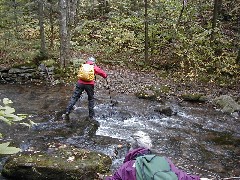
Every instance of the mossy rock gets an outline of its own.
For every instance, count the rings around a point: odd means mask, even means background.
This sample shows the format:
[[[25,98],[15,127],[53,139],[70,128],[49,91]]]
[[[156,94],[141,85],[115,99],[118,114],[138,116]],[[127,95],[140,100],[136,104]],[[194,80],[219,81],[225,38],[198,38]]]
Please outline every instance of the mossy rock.
[[[198,102],[203,102],[207,101],[207,97],[201,94],[183,94],[180,96],[184,99],[183,100],[187,101]]]
[[[140,99],[143,99],[156,100],[157,97],[156,96],[155,92],[151,90],[145,90],[141,91],[134,94]]]
[[[240,111],[240,105],[231,97],[227,95],[221,95],[221,96],[214,99],[213,102],[222,109],[222,111],[228,114],[232,114],[231,113]]]
[[[145,99],[152,100],[161,101],[161,97],[165,94],[168,94],[170,91],[170,87],[166,86],[147,86],[142,90],[140,91],[135,93],[136,96],[141,99]]]
[[[169,86],[165,85],[161,86],[154,86],[152,87],[153,91],[156,91],[154,92],[158,95],[162,94],[166,94],[170,93],[171,89]]]
[[[37,65],[32,62],[25,62],[27,63],[20,64],[16,64],[11,68],[19,68],[24,67],[33,68],[37,68]]]
[[[54,152],[48,153],[24,152],[11,156],[6,162],[3,168],[2,175],[8,178],[14,179],[35,180],[51,179],[78,180],[93,180],[97,178],[97,173],[105,173],[109,171],[112,162],[109,156],[102,154],[102,153],[90,151],[83,149],[59,147]]]

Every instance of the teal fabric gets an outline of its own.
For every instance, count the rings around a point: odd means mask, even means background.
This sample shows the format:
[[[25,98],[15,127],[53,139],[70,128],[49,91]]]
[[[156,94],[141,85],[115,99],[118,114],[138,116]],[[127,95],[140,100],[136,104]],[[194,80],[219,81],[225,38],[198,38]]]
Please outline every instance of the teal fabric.
[[[169,165],[167,161],[164,157],[153,155],[145,155],[143,156],[137,157],[135,162],[136,170],[136,179],[139,180],[177,180],[178,178],[176,174],[172,171],[171,170]]]

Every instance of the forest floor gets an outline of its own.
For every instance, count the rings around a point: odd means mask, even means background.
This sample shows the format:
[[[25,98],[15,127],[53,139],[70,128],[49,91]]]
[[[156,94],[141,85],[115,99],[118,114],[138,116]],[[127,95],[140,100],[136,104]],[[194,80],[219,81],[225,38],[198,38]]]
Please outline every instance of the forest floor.
[[[101,68],[107,72],[108,76],[107,80],[110,87],[111,91],[114,91],[118,93],[134,93],[138,92],[146,87],[146,86],[151,87],[160,87],[164,86],[170,89],[168,93],[165,93],[165,95],[177,98],[183,94],[199,94],[199,93],[207,96],[214,97],[221,95],[229,95],[233,97],[236,101],[240,102],[240,83],[236,83],[235,85],[227,86],[228,85],[222,86],[218,85],[213,82],[207,82],[203,83],[196,80],[191,81],[188,79],[182,80],[184,81],[179,81],[179,79],[174,78],[169,75],[168,77],[161,77],[158,70],[144,71],[129,69],[128,67],[116,66],[104,65],[100,65]],[[102,85],[98,85],[99,88],[105,88],[100,86]]]

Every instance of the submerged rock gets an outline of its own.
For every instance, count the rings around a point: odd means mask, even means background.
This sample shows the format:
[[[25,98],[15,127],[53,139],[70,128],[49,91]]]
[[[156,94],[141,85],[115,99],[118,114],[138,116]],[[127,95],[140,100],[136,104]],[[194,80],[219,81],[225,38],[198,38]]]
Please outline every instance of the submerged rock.
[[[57,148],[54,152],[49,153],[37,152],[24,152],[11,156],[6,162],[3,168],[2,175],[8,178],[14,179],[25,180],[35,180],[50,179],[54,180],[58,179],[71,180],[93,180],[98,177],[97,173],[105,173],[109,171],[112,162],[109,156],[102,153],[90,151],[83,149],[79,149],[72,147],[64,147],[66,146]]]

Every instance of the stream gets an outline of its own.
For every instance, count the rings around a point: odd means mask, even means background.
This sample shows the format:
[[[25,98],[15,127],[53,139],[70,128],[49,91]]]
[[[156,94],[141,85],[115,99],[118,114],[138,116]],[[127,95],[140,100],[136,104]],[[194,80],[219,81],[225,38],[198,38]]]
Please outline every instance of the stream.
[[[13,100],[13,106],[16,110],[16,114],[29,114],[28,120],[37,124],[30,129],[22,125],[17,125],[7,126],[1,122],[0,132],[5,136],[0,143],[4,141],[11,141],[14,146],[22,148],[22,150],[33,149],[37,151],[45,150],[48,146],[59,143],[64,144],[69,144],[78,147],[82,147],[103,152],[113,157],[114,151],[119,148],[119,153],[113,160],[113,166],[112,170],[115,170],[122,162],[126,153],[125,148],[120,149],[121,145],[116,142],[129,142],[134,138],[139,139],[151,147],[151,149],[161,155],[169,157],[177,167],[182,169],[190,173],[204,177],[219,179],[224,178],[240,176],[240,131],[239,120],[229,115],[224,114],[219,110],[206,103],[193,103],[171,99],[167,103],[172,108],[175,113],[171,116],[167,116],[154,110],[159,104],[159,102],[142,99],[140,99],[133,95],[129,95],[111,92],[111,94],[106,90],[95,90],[95,106],[96,120],[100,123],[100,127],[96,130],[96,135],[104,142],[102,146],[98,146],[79,135],[77,127],[72,128],[67,126],[61,118],[73,90],[73,86],[58,85],[52,86],[27,84],[23,85],[5,84],[0,84],[0,99],[7,98]],[[87,107],[87,96],[85,92],[77,103],[74,111],[82,117],[87,116],[88,112]],[[6,158],[1,156],[1,166]]]

